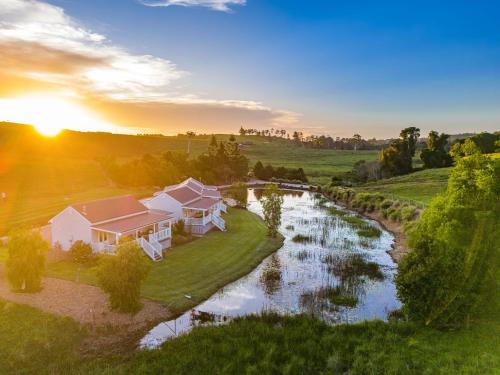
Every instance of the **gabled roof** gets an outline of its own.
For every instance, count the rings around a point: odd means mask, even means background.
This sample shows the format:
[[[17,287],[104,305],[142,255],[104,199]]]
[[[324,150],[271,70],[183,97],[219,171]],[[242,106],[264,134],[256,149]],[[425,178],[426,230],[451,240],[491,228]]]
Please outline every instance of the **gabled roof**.
[[[210,198],[204,197],[196,200],[184,206],[186,208],[200,209],[205,210],[211,207],[217,203],[217,200]]]
[[[147,212],[148,210],[145,206],[132,196],[128,195],[129,196],[122,196],[98,200],[75,204],[71,206],[83,216],[91,223],[97,223],[111,220],[126,216],[134,215]]]
[[[157,210],[151,210],[145,213],[105,223],[92,226],[92,228],[98,229],[110,232],[119,233],[124,233],[163,221],[165,221],[173,218],[173,214],[169,212],[165,211]]]
[[[220,199],[221,195],[215,186],[206,186],[202,183],[193,178],[189,178],[184,181],[178,184],[165,187],[163,191],[159,193],[155,193],[155,196],[163,193],[167,194],[179,202],[184,205],[197,199],[204,197],[209,197],[215,199]]]
[[[200,194],[186,186],[187,187],[182,187],[171,190],[164,192],[179,202],[183,204],[184,204],[193,200],[200,197]]]

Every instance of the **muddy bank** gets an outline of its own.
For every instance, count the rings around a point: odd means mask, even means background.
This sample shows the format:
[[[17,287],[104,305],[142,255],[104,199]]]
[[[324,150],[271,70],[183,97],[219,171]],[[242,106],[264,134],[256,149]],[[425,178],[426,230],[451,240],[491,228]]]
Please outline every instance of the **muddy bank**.
[[[27,305],[58,316],[69,317],[75,320],[88,330],[90,336],[84,341],[83,351],[99,351],[105,348],[112,351],[120,351],[128,342],[136,344],[136,337],[140,337],[152,327],[162,321],[172,318],[173,314],[162,304],[146,299],[142,299],[144,307],[135,315],[119,313],[111,311],[106,294],[96,287],[65,280],[45,277],[43,281],[43,289],[37,293],[16,293],[11,291],[5,275],[4,269],[0,266],[0,298],[21,304]]]

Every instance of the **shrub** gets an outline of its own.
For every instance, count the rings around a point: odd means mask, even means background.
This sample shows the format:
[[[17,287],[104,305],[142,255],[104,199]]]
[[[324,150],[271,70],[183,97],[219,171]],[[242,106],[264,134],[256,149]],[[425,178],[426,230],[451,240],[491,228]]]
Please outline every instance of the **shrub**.
[[[407,230],[409,248],[413,249],[402,260],[396,280],[399,298],[403,303],[410,318],[434,326],[458,326],[466,324],[470,316],[478,313],[482,306],[498,299],[498,270],[500,266],[500,256],[498,250],[500,235],[500,163],[478,154],[474,154],[458,161],[450,176],[446,193],[433,199],[430,205],[423,213],[419,221]]]
[[[385,209],[387,209],[391,207],[394,203],[391,199],[384,199],[380,204],[380,208]]]
[[[99,264],[97,272],[98,281],[101,288],[108,294],[111,308],[118,311],[134,313],[141,309],[140,295],[141,285],[148,275],[151,266],[148,259],[144,255],[141,249],[137,243],[133,241],[126,241],[117,246],[116,255],[108,255],[103,257]]]
[[[416,207],[414,206],[405,206],[407,207],[403,207],[400,212],[402,221],[405,222],[410,221],[414,219],[416,214]]]
[[[39,232],[27,229],[15,230],[9,234],[9,239],[7,244],[8,256],[6,263],[8,280],[14,291],[35,292],[40,290],[42,277],[45,267],[46,254],[49,248],[48,243],[43,240]]]
[[[187,234],[186,232],[186,228],[184,220],[180,219],[182,220],[178,220],[172,227],[173,235],[179,235],[183,236]]]
[[[80,240],[74,242],[70,249],[70,253],[73,261],[80,264],[84,264],[90,262],[94,257],[93,251],[91,245]]]

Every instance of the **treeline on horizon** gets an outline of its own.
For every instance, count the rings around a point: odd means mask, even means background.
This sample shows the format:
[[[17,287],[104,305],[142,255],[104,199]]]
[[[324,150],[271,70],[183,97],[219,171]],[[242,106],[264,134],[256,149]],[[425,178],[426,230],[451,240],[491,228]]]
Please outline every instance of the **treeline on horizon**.
[[[352,170],[342,175],[332,176],[332,185],[349,185],[353,183],[363,183],[410,173],[414,171],[413,160],[418,150],[420,151],[419,156],[425,169],[450,167],[458,158],[469,155],[477,151],[484,155],[500,151],[500,132],[490,133],[484,132],[450,142],[450,136],[444,133],[439,133],[435,131],[431,131],[425,141],[420,141],[420,129],[415,127],[409,127],[401,130],[399,138],[391,141],[389,145],[381,150],[379,160],[371,161],[363,160],[356,162]]]

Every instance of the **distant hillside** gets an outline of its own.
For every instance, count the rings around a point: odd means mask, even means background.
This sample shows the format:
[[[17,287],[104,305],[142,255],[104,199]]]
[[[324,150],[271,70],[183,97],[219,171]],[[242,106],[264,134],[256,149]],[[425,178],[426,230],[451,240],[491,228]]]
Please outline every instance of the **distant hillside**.
[[[90,132],[81,132],[65,130],[53,138],[42,136],[31,126],[19,124],[0,122],[0,147],[15,155],[21,155],[25,157],[49,157],[60,156],[89,159],[105,156],[126,157],[142,155],[146,153],[158,153],[166,151],[187,151],[188,138],[176,136],[170,137],[154,135],[141,136]],[[208,136],[203,138],[197,137],[191,141],[191,149],[192,153],[198,153],[206,149],[208,142]]]

